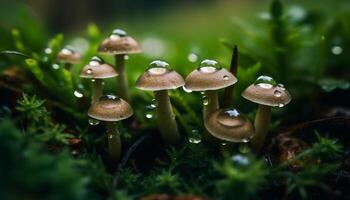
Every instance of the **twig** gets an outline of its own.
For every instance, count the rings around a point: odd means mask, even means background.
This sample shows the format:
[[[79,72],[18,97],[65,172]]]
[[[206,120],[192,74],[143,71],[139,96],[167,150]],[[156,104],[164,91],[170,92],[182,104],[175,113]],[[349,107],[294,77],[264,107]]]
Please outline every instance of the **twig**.
[[[232,56],[230,68],[230,72],[235,76],[237,76],[238,62],[238,50],[237,45],[235,45],[232,51]],[[225,108],[230,107],[231,105],[232,99],[233,97],[234,85],[230,85],[232,86],[227,87],[224,92],[224,97],[222,107]]]
[[[151,134],[145,134],[147,135],[143,135],[137,139],[135,143],[131,146],[123,157],[121,161],[118,165],[117,169],[114,175],[113,183],[113,188],[116,188],[118,181],[119,176],[123,167],[125,166],[131,155],[136,149],[140,144],[148,138],[149,138]]]

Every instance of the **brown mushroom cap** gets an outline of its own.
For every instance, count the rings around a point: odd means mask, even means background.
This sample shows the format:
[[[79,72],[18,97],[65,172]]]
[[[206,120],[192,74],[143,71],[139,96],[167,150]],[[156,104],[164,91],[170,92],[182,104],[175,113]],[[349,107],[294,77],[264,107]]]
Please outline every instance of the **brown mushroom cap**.
[[[67,63],[76,64],[80,62],[81,61],[81,57],[79,53],[78,53],[70,47],[68,46],[60,50],[57,55],[57,59],[62,62]]]
[[[97,57],[93,57],[89,62],[89,64],[83,67],[83,68],[80,74],[80,77],[84,78],[101,79],[109,78],[114,77],[118,75],[114,68],[110,65],[103,62],[103,60]]]
[[[276,84],[276,83],[271,77],[265,76],[261,76],[254,82],[256,83],[252,84],[247,88],[243,91],[242,96],[248,100],[249,100],[258,104],[264,105],[271,106],[275,107],[276,106],[282,107],[287,104],[291,101],[291,97],[289,93],[282,84]]]
[[[105,54],[115,55],[120,54],[132,54],[139,53],[141,52],[141,48],[139,44],[136,40],[129,36],[128,36],[126,32],[120,29],[115,29],[112,34],[101,43],[98,49],[99,52]]]
[[[251,122],[244,116],[235,109],[220,109],[211,113],[206,117],[205,122],[205,126],[208,131],[214,136],[220,139],[231,142],[247,142],[254,136],[255,132],[254,128]]]
[[[186,82],[185,87],[187,90],[194,91],[217,90],[230,86],[237,82],[237,78],[231,73],[224,68],[219,67],[217,66],[217,62],[212,60],[203,60],[199,68],[193,71],[186,77],[185,82]]]
[[[152,62],[148,68],[137,80],[136,84],[136,88],[143,90],[154,91],[164,90],[175,89],[179,87],[182,87],[185,83],[181,75],[179,74],[175,71],[169,68],[169,64],[163,61],[157,60]]]
[[[104,121],[119,121],[128,118],[133,115],[133,110],[129,104],[125,101],[122,99],[112,95],[106,95],[101,97],[100,98],[100,99],[91,105],[88,111],[88,116],[89,116],[96,119]]]

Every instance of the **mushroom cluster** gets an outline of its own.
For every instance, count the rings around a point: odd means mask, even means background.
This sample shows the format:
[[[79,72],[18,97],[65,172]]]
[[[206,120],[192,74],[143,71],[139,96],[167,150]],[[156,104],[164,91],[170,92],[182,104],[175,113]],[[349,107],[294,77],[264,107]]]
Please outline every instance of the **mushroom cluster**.
[[[251,141],[253,147],[257,150],[262,148],[267,134],[270,120],[271,107],[282,107],[291,101],[290,95],[282,84],[277,84],[275,80],[267,76],[261,76],[241,94],[244,98],[259,104],[254,124],[243,114],[235,108],[220,108],[218,91],[228,87],[232,87],[238,81],[235,75],[219,65],[217,61],[206,59],[200,63],[198,68],[194,70],[184,79],[166,61],[156,60],[150,63],[144,72],[138,78],[136,82],[136,89],[153,92],[156,102],[156,109],[157,121],[161,137],[166,144],[174,145],[181,141],[181,136],[169,95],[169,90],[174,90],[181,87],[187,92],[197,91],[203,93],[203,109],[202,116],[205,129],[203,133],[204,140],[209,144],[214,140],[221,140],[225,142],[244,143]],[[94,119],[106,122],[109,156],[115,161],[120,160],[122,153],[122,144],[116,123],[133,115],[133,109],[129,104],[130,100],[128,92],[127,79],[125,71],[125,57],[129,54],[140,53],[141,49],[138,42],[121,29],[115,29],[109,37],[102,41],[98,49],[99,53],[115,56],[115,67],[107,63],[95,55],[81,70],[80,77],[92,80],[92,102],[87,115]],[[80,62],[80,55],[70,48],[64,47],[57,56],[59,61],[70,64]],[[119,97],[112,95],[103,95],[103,79],[117,77],[117,93]]]

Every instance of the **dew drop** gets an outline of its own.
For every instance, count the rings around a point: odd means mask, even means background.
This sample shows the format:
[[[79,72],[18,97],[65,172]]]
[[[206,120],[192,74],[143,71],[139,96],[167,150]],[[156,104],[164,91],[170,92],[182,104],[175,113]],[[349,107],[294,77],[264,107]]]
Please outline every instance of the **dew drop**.
[[[113,139],[114,137],[114,135],[113,134],[109,134],[108,137],[108,139]]]
[[[52,53],[52,49],[51,48],[47,48],[43,51],[47,54],[51,54]]]
[[[229,76],[226,75],[222,78],[225,80],[229,80]]]
[[[184,86],[182,87],[185,92],[190,93],[193,91],[189,89],[188,89]]]
[[[342,47],[338,46],[334,46],[331,48],[331,52],[335,55],[338,55],[342,54],[343,51]]]
[[[91,69],[89,69],[85,72],[90,75],[93,73],[93,70]]]
[[[94,126],[99,124],[101,122],[99,120],[91,118],[89,118],[88,121],[90,125]]]
[[[282,92],[278,90],[275,90],[274,92],[274,96],[277,97],[281,97],[282,96]]]
[[[150,107],[154,109],[155,108],[157,107],[157,103],[155,99],[152,99],[150,106]]]
[[[114,95],[108,94],[109,95],[104,95],[99,98],[99,101],[119,101],[120,99],[120,98]]]
[[[167,62],[159,60],[154,60],[156,61],[151,62],[147,70],[148,72],[149,73],[153,75],[161,75],[166,73],[171,70],[169,64]]]
[[[95,79],[91,79],[91,82],[95,82],[96,80]]]
[[[271,77],[267,76],[259,76],[254,83],[254,85],[256,85],[262,88],[266,89],[270,89],[277,85],[276,81]]]
[[[147,114],[145,115],[147,119],[151,119],[153,116],[153,115],[149,113],[145,113]]]
[[[127,60],[129,60],[129,56],[128,55],[124,55],[124,59]]]
[[[82,98],[83,97],[83,93],[77,90],[74,91],[74,96],[78,98]]]
[[[70,47],[66,47],[64,48],[60,51],[62,54],[69,55],[73,54],[74,52]]]
[[[201,138],[198,134],[198,136],[193,136],[189,137],[188,141],[193,144],[197,144],[201,142]]]
[[[56,64],[52,64],[52,68],[56,70],[57,70],[61,67],[59,65],[55,63]]]
[[[284,104],[281,103],[277,106],[281,108],[284,107]]]
[[[231,159],[235,165],[242,166],[246,166],[248,165],[250,161],[249,161],[248,157],[244,156],[240,154],[239,154],[232,156]]]
[[[219,145],[224,146],[228,145],[227,144],[226,142],[223,142]]]
[[[193,63],[197,61],[198,59],[198,58],[197,54],[193,53],[190,53],[187,58],[188,58],[189,62],[192,62]]]
[[[250,140],[250,138],[243,138],[242,141],[244,143],[248,143]]]
[[[127,35],[126,31],[125,31],[121,29],[114,29],[112,33],[109,38],[113,40],[117,40],[123,37],[126,37]]]
[[[218,62],[214,60],[213,60],[205,59],[207,60],[203,60],[200,65],[198,69],[200,72],[205,73],[213,73],[219,70],[220,69],[222,69],[218,66]]]
[[[91,58],[89,62],[89,65],[95,67],[100,65],[104,63],[103,59],[102,59],[99,57],[95,56]]]
[[[207,97],[205,96],[202,97],[203,105],[205,105],[205,106],[209,104],[209,101]]]

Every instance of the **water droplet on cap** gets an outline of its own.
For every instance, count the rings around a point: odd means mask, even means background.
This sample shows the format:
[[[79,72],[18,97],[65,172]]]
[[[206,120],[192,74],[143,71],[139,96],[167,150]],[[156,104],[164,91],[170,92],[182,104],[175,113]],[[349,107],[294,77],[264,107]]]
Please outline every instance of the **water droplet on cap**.
[[[125,31],[121,29],[114,29],[112,33],[109,38],[113,40],[117,40],[123,37],[126,37],[127,35],[126,31]]]
[[[213,73],[219,70],[220,69],[222,68],[218,66],[218,62],[214,60],[205,59],[207,60],[203,60],[200,65],[198,69],[200,72],[207,73]]]
[[[147,70],[150,74],[157,75],[161,75],[166,73],[171,70],[170,67],[170,66],[167,62],[159,60],[154,60],[156,61],[151,62]]]
[[[99,98],[99,101],[116,101],[120,100],[120,98],[114,95],[108,94],[109,95],[104,95]]]
[[[262,88],[266,89],[270,89],[277,85],[276,81],[271,77],[267,76],[259,76],[254,83],[254,85],[256,85]]]
[[[274,92],[274,96],[277,97],[281,97],[282,96],[282,92],[279,90],[275,90]]]
[[[229,76],[226,75],[222,78],[225,80],[229,80]]]
[[[89,62],[89,65],[92,66],[98,66],[104,63],[103,59],[99,57],[95,56],[91,58]]]

